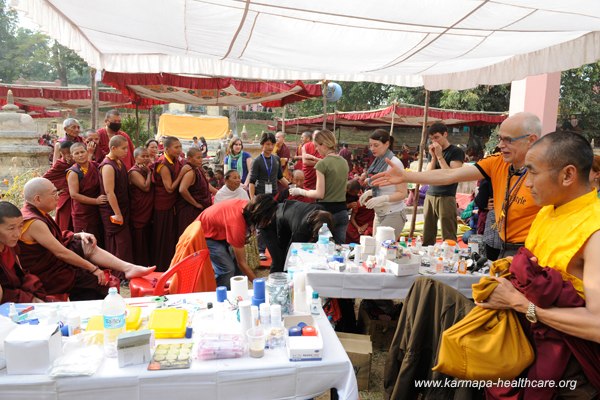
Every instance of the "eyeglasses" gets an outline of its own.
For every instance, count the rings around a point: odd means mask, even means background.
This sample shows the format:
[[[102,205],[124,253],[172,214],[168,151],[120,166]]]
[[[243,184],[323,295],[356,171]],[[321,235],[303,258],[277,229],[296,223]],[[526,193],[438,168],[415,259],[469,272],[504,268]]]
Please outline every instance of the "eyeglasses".
[[[507,137],[499,136],[499,142],[503,142],[506,144],[511,144],[515,142],[530,136],[530,134],[526,134],[521,136],[515,137]]]

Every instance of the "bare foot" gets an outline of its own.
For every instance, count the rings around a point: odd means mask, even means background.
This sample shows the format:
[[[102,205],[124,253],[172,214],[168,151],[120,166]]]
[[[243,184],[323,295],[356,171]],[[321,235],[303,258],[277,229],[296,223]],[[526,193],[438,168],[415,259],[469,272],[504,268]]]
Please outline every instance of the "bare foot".
[[[128,268],[125,272],[125,278],[128,279],[144,276],[149,274],[155,270],[156,266],[149,267],[145,267],[131,264],[129,270]]]

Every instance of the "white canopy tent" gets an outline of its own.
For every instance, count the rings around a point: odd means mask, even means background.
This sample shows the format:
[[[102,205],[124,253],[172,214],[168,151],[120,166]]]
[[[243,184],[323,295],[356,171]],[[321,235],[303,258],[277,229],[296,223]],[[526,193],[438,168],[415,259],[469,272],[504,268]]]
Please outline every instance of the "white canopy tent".
[[[127,0],[12,0],[12,5],[24,13],[45,32],[76,52],[96,69],[117,72],[163,72],[271,80],[313,80],[368,81],[407,86],[425,86],[428,90],[469,88],[481,84],[500,84],[542,73],[561,71],[600,59],[600,2],[593,0],[382,0],[375,1],[355,0],[260,0]]]

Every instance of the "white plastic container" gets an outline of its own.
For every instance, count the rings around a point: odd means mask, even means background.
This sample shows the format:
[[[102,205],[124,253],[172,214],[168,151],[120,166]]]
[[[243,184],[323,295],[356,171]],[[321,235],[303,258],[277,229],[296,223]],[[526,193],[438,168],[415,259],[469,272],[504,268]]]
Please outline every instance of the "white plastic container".
[[[117,358],[117,339],[120,334],[126,331],[125,319],[126,315],[126,304],[122,297],[120,296],[115,287],[109,288],[109,293],[103,302],[102,307],[104,330],[104,348],[106,357]]]

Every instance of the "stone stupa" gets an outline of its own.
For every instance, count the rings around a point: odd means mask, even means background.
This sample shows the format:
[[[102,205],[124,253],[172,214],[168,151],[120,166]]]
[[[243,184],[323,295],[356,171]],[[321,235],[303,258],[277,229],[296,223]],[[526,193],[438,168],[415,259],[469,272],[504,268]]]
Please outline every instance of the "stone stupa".
[[[40,173],[44,173],[49,167],[48,160],[51,149],[38,143],[38,135],[35,124],[31,116],[26,114],[15,105],[12,92],[9,90],[7,96],[7,103],[0,112],[0,190],[3,191],[12,183],[14,177],[24,173],[32,169],[39,169]]]

